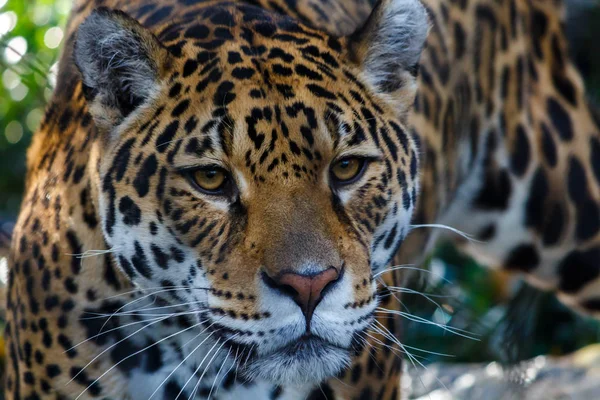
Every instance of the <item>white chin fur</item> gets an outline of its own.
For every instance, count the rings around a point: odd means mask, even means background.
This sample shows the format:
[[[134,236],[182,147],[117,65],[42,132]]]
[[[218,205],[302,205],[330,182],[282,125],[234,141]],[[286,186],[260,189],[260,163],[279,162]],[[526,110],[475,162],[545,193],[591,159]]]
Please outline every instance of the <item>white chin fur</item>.
[[[343,369],[350,365],[351,359],[349,352],[331,345],[320,345],[304,344],[301,350],[282,349],[272,354],[255,359],[244,369],[243,374],[251,380],[264,380],[279,385],[294,385],[317,384],[336,375]]]

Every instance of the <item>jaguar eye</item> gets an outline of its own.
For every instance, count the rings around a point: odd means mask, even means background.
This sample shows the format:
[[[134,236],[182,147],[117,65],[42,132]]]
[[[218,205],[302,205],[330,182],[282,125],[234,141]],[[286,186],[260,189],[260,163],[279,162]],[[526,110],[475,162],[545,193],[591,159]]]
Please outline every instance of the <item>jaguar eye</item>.
[[[220,194],[228,181],[228,175],[225,170],[217,167],[210,167],[197,170],[191,173],[191,177],[195,184],[203,191],[210,194]]]
[[[366,161],[362,158],[350,157],[338,161],[332,165],[331,169],[331,173],[332,179],[335,183],[340,184],[349,184],[354,182],[360,178],[365,168]]]

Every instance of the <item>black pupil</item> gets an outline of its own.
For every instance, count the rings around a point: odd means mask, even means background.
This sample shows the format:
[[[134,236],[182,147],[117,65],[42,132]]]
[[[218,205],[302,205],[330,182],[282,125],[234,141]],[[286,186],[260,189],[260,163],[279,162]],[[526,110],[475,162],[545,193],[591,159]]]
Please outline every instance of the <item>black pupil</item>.
[[[204,172],[206,173],[205,174],[206,178],[210,179],[214,179],[217,176],[218,172],[219,171],[213,170],[208,170]]]
[[[340,167],[343,169],[345,169],[349,167],[350,165],[350,161],[348,160],[344,160],[340,162]]]

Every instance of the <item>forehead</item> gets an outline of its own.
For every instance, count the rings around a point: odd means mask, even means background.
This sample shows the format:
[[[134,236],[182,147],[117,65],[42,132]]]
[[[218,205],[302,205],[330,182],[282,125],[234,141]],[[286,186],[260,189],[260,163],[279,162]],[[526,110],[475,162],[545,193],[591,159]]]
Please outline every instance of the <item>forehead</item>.
[[[343,39],[339,39],[301,25],[288,17],[277,15],[251,6],[231,5],[197,10],[159,32],[158,37],[176,57],[166,89],[165,112],[179,119],[179,135],[190,136],[184,139],[186,156],[213,155],[217,153],[236,154],[245,158],[261,157],[270,166],[294,158],[303,159],[303,164],[314,164],[326,157],[330,156],[329,152],[343,144],[368,144],[368,135],[364,133],[379,119],[390,118],[359,79],[356,69],[348,60]],[[231,150],[235,141],[236,151]]]

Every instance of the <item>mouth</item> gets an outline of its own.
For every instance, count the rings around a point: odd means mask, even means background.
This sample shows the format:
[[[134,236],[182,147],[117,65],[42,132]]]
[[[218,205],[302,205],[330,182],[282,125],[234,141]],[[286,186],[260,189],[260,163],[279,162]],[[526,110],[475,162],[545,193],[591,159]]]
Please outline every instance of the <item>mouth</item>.
[[[301,337],[290,342],[266,354],[253,354],[242,367],[241,371],[248,379],[253,380],[259,379],[282,385],[287,384],[314,384],[336,375],[343,369],[349,366],[351,361],[351,351],[346,348],[333,344],[313,334],[306,334]]]
[[[307,333],[298,339],[288,343],[267,355],[267,356],[271,356],[275,354],[280,354],[292,357],[302,356],[306,354],[317,353],[323,349],[329,347],[337,349],[341,351],[349,351],[349,349],[339,346],[311,333]]]

